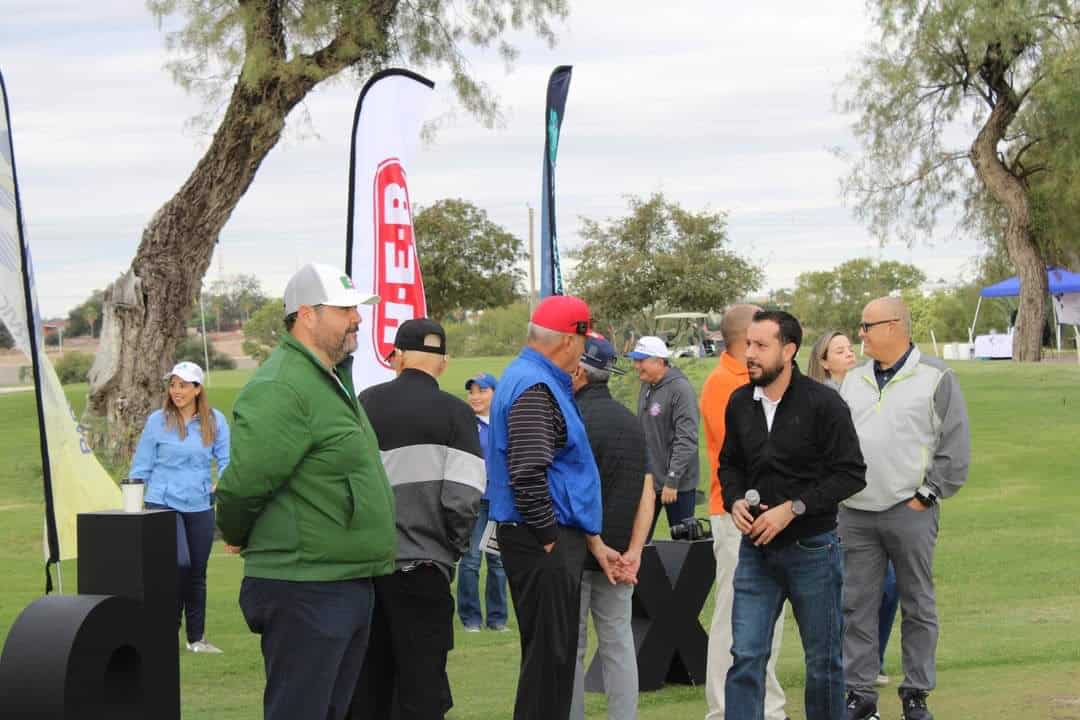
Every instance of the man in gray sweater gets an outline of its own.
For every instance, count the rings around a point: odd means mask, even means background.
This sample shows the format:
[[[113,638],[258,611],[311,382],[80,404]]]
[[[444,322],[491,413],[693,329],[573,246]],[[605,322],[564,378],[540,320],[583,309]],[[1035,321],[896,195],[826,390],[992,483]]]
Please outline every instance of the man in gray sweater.
[[[638,403],[638,416],[645,434],[647,457],[647,470],[652,476],[657,495],[657,502],[649,537],[650,541],[662,506],[666,508],[669,527],[693,516],[699,479],[698,441],[699,437],[699,415],[697,399],[689,381],[679,369],[670,365],[670,351],[662,339],[654,336],[643,336],[628,355],[641,382]]]
[[[933,578],[933,558],[938,532],[941,501],[957,492],[967,479],[970,454],[970,433],[964,400],[953,371],[938,359],[923,356],[911,340],[911,315],[901,298],[887,297],[871,301],[863,310],[859,336],[871,361],[847,373],[840,390],[851,411],[867,468],[865,489],[844,500],[839,515],[839,529],[845,548],[843,655],[849,720],[877,717],[878,614],[887,562],[893,562],[903,615],[901,633],[904,679],[899,687],[903,720],[933,720],[925,699],[936,683],[935,661],[938,627]]]

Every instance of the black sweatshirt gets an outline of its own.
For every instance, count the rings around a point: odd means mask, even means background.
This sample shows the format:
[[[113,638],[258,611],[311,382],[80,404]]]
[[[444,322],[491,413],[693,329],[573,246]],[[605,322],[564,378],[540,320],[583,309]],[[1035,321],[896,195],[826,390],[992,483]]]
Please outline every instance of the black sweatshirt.
[[[834,389],[804,376],[795,365],[790,383],[776,410],[771,433],[768,429],[762,402],[754,400],[754,385],[745,385],[733,393],[726,409],[726,435],[719,459],[725,509],[730,512],[735,501],[743,498],[748,489],[758,489],[762,503],[772,508],[791,500],[801,499],[806,505],[805,515],[794,519],[770,544],[780,546],[835,529],[838,503],[865,487],[865,466],[849,408]]]
[[[645,467],[645,438],[639,421],[628,409],[612,397],[607,385],[593,383],[585,386],[576,393],[575,397],[600,474],[603,507],[602,538],[605,544],[622,553],[628,549],[634,522],[644,487]],[[599,570],[599,565],[591,554],[586,557],[586,569]]]
[[[465,402],[439,389],[436,379],[421,370],[405,369],[396,380],[366,388],[358,397],[378,438],[381,455],[395,498],[397,541],[396,565],[399,569],[414,562],[435,561],[450,577],[455,563],[468,550],[486,480],[485,468],[474,413]]]

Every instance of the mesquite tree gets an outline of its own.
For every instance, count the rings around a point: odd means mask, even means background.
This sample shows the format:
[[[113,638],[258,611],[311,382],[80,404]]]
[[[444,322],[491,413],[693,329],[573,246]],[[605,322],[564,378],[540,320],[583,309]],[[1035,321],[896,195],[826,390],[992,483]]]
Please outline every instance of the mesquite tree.
[[[502,37],[510,29],[528,28],[550,43],[554,40],[551,23],[566,16],[566,0],[480,0],[465,3],[437,0],[148,0],[147,6],[157,17],[182,16],[183,26],[166,38],[176,60],[169,65],[175,80],[209,100],[221,98],[224,108],[207,150],[183,185],[149,220],[130,268],[105,291],[100,351],[91,370],[88,404],[83,420],[96,449],[108,462],[123,463],[129,458],[144,419],[160,400],[162,375],[167,370],[222,228],[253,180],[263,160],[280,139],[290,112],[318,84],[350,69],[359,79],[395,61],[419,68],[447,67],[458,102],[489,124],[498,119],[499,107],[491,92],[469,72],[463,53],[466,46],[496,47],[508,63],[516,52]]]
[[[870,4],[881,38],[872,44],[849,81],[841,108],[858,116],[854,129],[862,152],[843,188],[856,201],[856,211],[882,240],[897,234],[910,242],[917,233],[930,233],[940,211],[962,200],[972,227],[987,228],[986,218],[998,218],[994,231],[999,234],[1022,284],[1014,341],[1014,358],[1021,361],[1039,361],[1046,310],[1047,276],[1032,209],[1032,182],[1039,174],[1055,171],[1047,127],[1037,118],[1042,99],[1079,80],[1073,58],[1080,26],[1080,9],[1070,0],[873,0]]]

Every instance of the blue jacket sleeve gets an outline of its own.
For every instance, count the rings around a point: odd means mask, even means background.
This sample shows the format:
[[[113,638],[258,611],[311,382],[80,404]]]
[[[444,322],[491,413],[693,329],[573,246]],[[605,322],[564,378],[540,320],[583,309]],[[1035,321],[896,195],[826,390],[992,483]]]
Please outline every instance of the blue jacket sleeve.
[[[157,412],[149,416],[145,424],[136,449],[128,475],[131,478],[141,479],[148,483],[150,479],[156,459],[156,454],[158,435],[156,428],[159,423]]]
[[[228,423],[223,414],[215,409],[214,414],[217,424],[214,445],[212,449],[213,456],[217,463],[217,472],[219,479],[222,474],[228,465],[230,460],[230,431]]]

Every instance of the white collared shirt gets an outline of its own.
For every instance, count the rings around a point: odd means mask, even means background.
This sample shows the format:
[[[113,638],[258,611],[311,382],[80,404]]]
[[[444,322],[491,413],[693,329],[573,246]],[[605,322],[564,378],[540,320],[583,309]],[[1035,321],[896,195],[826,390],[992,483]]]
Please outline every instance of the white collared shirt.
[[[764,411],[769,432],[771,433],[772,424],[778,406],[782,400],[782,396],[778,401],[771,401],[765,394],[763,388],[759,386],[754,386],[753,399],[762,403],[762,407]]]

